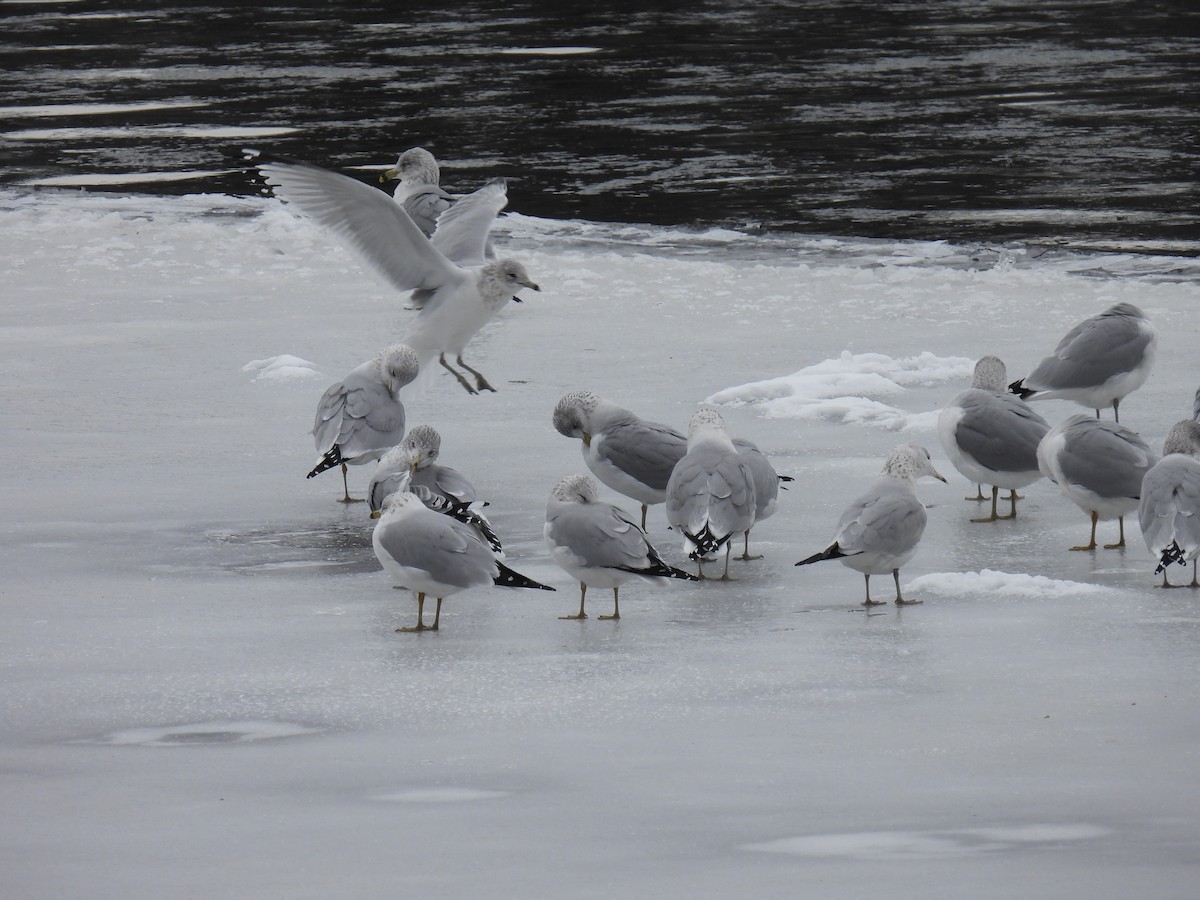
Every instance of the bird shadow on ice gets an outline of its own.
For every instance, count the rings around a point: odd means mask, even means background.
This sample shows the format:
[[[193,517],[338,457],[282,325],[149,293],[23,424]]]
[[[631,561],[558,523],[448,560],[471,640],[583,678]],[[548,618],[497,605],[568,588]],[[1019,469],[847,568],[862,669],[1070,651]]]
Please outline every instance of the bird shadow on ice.
[[[332,523],[328,521],[297,523],[277,523],[244,531],[214,530],[205,533],[206,544],[219,550],[222,558],[220,564],[225,570],[254,575],[324,574],[369,573],[378,569],[371,542],[371,524],[364,515],[363,522]]]

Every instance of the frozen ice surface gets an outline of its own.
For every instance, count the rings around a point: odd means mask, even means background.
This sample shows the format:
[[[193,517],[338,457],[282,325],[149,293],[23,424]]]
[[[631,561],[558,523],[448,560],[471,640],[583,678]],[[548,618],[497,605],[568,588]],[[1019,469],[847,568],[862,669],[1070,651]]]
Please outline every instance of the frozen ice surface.
[[[982,525],[936,443],[935,412],[970,381],[965,361],[994,352],[1018,378],[1077,320],[1125,299],[1141,305],[1161,328],[1160,362],[1147,384],[1122,405],[1122,420],[1158,446],[1170,424],[1189,413],[1196,386],[1200,284],[1188,261],[912,244],[764,238],[506,217],[497,244],[517,250],[544,291],[508,308],[469,348],[501,391],[474,398],[440,375],[409,417],[436,426],[479,488],[512,565],[560,592],[472,591],[447,600],[440,633],[395,634],[412,616],[412,598],[392,589],[371,553],[367,512],[340,504],[337,473],[309,480],[311,408],[325,385],[313,377],[255,378],[246,361],[319,360],[322,372],[342,372],[403,333],[411,312],[334,241],[267,201],[202,195],[167,200],[48,191],[0,195],[0,267],[5,283],[0,343],[4,421],[0,750],[0,883],[9,897],[798,897],[1190,897],[1199,877],[1200,593],[1160,590],[1133,521],[1126,551],[1069,552],[1089,523],[1045,481],[1027,487],[1016,521]],[[550,427],[556,399],[583,387],[680,428],[703,399],[734,391],[722,408],[731,433],[753,439],[794,482],[753,536],[764,561],[736,564],[734,583],[628,585],[619,623],[558,621],[578,603],[574,584],[550,562],[541,534],[546,496],[557,479],[584,469],[578,447]],[[930,523],[918,554],[901,575],[925,605],[862,610],[860,575],[833,562],[796,570],[792,563],[830,537],[837,516],[900,439],[926,443],[952,484],[922,483]],[[825,367],[846,377],[830,397],[793,382],[793,399],[869,398],[898,412],[903,438],[867,418],[768,408],[782,394],[750,389]],[[678,565],[678,542],[654,507],[651,538]],[[850,384],[873,374],[897,386],[878,392]],[[1038,409],[1055,422],[1076,409],[1048,400]]]

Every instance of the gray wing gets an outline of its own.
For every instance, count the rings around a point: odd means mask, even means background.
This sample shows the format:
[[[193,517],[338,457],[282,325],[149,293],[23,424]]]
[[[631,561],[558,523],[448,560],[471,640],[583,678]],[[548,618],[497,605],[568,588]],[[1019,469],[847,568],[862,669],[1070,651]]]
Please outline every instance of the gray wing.
[[[1175,541],[1186,555],[1200,547],[1200,461],[1180,455],[1171,455],[1164,458],[1146,473],[1142,483],[1139,516],[1140,525],[1147,547],[1157,554]]]
[[[839,521],[835,542],[846,556],[861,553],[877,553],[890,556],[900,556],[912,549],[919,541],[927,523],[927,512],[915,495],[907,491],[868,493],[851,503]]]
[[[746,464],[735,453],[720,457],[703,449],[699,452],[689,453],[677,465],[668,483],[666,500],[668,520],[687,533],[697,534],[707,525],[714,534],[719,536],[746,530],[753,522],[755,507],[753,481]]]
[[[954,438],[963,451],[985,468],[997,472],[1037,471],[1038,467],[1037,454],[1038,445],[1049,429],[1048,423],[1022,400],[985,391],[973,391],[962,396],[959,401],[962,412]]]
[[[687,452],[687,438],[665,425],[640,421],[615,425],[606,431],[597,449],[597,454],[618,469],[655,490],[664,490],[675,467]]]
[[[1103,315],[1078,323],[1060,342],[1053,355],[1042,360],[1024,382],[1026,387],[1036,390],[1049,390],[1088,387],[1101,384],[1114,375],[1134,370],[1142,362],[1147,348],[1153,337],[1152,333],[1142,328],[1140,319],[1122,315]]]
[[[1092,419],[1083,419],[1078,426],[1066,432],[1066,440],[1058,460],[1061,471],[1068,482],[1085,488],[1103,498],[1139,498],[1144,476],[1157,460],[1153,451],[1133,432],[1110,423]]]
[[[507,189],[505,180],[500,178],[492,180],[474,192],[463,197],[441,214],[431,239],[433,245],[447,258],[461,265],[483,265],[487,259],[488,238],[497,216],[507,203]]]
[[[748,463],[736,452],[724,456],[717,465],[709,481],[710,507],[709,520],[711,530],[717,534],[726,534],[748,530],[753,525],[756,512],[756,496],[753,476]]]
[[[562,503],[557,513],[548,520],[550,537],[556,544],[566,547],[589,568],[644,568],[647,564],[647,543],[642,530],[616,507],[602,503]]]
[[[400,205],[427,237],[434,233],[439,216],[452,206],[454,201],[451,195],[439,186],[431,184],[422,186],[401,201]],[[461,262],[453,257],[448,256],[452,261]]]
[[[463,476],[452,468],[435,464],[419,470],[413,474],[413,484],[425,486],[435,493],[463,503],[469,503],[475,500],[477,496],[473,485]]]
[[[383,385],[370,380],[349,378],[344,382],[338,383],[325,392],[318,407],[313,432],[318,452],[324,454],[337,443],[344,457],[352,457],[365,452],[389,448],[399,442],[403,436],[405,419],[403,406],[389,394]]]
[[[268,162],[258,167],[276,195],[349,243],[373,267],[399,290],[432,290],[462,277],[462,271],[437,250],[408,214],[385,193],[347,176],[304,163]]]
[[[408,475],[407,469],[381,472],[377,470],[368,486],[367,498],[371,512],[381,511],[384,500],[398,490],[407,489]]]
[[[492,552],[469,527],[449,517],[430,511],[426,515],[414,516],[391,522],[381,520],[374,533],[375,540],[398,564],[426,572],[436,581],[461,588],[491,584],[497,571]]]
[[[753,479],[755,492],[755,515],[756,521],[772,501],[778,497],[779,489],[779,476],[767,458],[752,441],[738,438],[733,440],[734,445],[748,466]]]

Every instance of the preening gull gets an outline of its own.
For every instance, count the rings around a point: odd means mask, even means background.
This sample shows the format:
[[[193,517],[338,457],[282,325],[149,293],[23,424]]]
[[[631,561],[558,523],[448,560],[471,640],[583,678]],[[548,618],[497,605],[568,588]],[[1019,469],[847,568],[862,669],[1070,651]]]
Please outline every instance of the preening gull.
[[[417,425],[410,429],[397,449],[403,448],[410,452],[403,457],[407,466],[411,488],[422,487],[434,495],[460,504],[469,505],[478,499],[477,492],[471,482],[455,469],[439,464],[441,436],[431,425]],[[399,474],[394,467],[384,468],[381,458],[369,492],[372,510],[380,509],[390,483],[394,483]],[[393,463],[401,462],[402,455],[398,452],[392,459]]]
[[[733,442],[739,453],[749,466],[755,488],[755,524],[768,518],[774,514],[782,482],[793,482],[793,477],[778,474],[768,459],[751,440],[736,437]],[[762,555],[753,555],[749,553],[748,541],[750,529],[744,531],[744,551],[740,559],[747,561],[761,559]]]
[[[428,237],[434,233],[439,216],[453,205],[457,198],[440,187],[440,168],[434,155],[422,147],[415,147],[401,153],[395,166],[384,172],[380,177],[380,182],[399,181],[393,193],[393,201],[399,204]]]
[[[1185,566],[1188,560],[1193,561],[1193,578],[1189,587],[1200,587],[1196,572],[1197,558],[1200,554],[1200,422],[1193,420],[1181,420],[1173,426],[1164,442],[1162,459],[1148,471],[1142,480],[1139,519],[1145,544],[1159,563],[1154,573],[1163,575],[1162,587],[1179,587],[1169,582],[1167,567],[1174,562]]]
[[[1106,549],[1125,547],[1123,517],[1138,508],[1143,478],[1159,458],[1141,437],[1127,427],[1079,414],[1071,417],[1050,429],[1037,448],[1040,471],[1059,486],[1060,491],[1091,517],[1090,543],[1070,548],[1074,550],[1094,550],[1097,546],[1095,537],[1097,521],[1117,518],[1119,522],[1119,541],[1104,545]]]
[[[755,520],[756,501],[754,480],[748,463],[740,454],[727,433],[720,413],[710,408],[702,408],[693,415],[689,425],[686,453],[672,471],[666,490],[666,512],[669,523],[684,536],[683,549],[690,558],[697,561],[699,574],[703,579],[702,561],[716,559],[721,549],[725,549],[725,568],[722,578],[728,580],[732,536],[751,529]]]
[[[599,619],[619,620],[619,585],[635,577],[667,577],[693,581],[695,577],[664,562],[635,520],[619,507],[598,500],[596,482],[587,475],[572,475],[561,480],[552,491],[547,504],[544,536],[554,562],[580,583],[580,602],[578,614],[559,617],[565,619],[586,619],[585,600],[588,586],[612,588],[614,602],[613,613]]]
[[[335,466],[341,465],[345,493],[340,502],[360,502],[349,496],[346,464],[359,465],[374,461],[403,438],[405,427],[405,410],[398,398],[399,391],[416,378],[419,368],[417,354],[405,344],[395,344],[386,348],[375,357],[352,370],[343,380],[329,387],[319,401],[312,432],[320,459],[306,477],[311,478]]]
[[[553,411],[552,424],[561,435],[582,440],[581,450],[586,466],[601,483],[641,504],[641,527],[645,530],[648,505],[665,502],[667,484],[674,468],[687,451],[687,438],[669,426],[641,419],[631,411],[608,401],[590,391],[582,390],[570,393],[561,398]]]
[[[882,473],[866,492],[851,502],[838,521],[833,541],[826,549],[795,564],[801,566],[829,559],[838,559],[845,565],[864,574],[866,590],[865,606],[879,605],[885,601],[871,600],[869,585],[870,575],[891,572],[895,581],[897,605],[917,604],[923,601],[902,598],[898,572],[915,554],[927,523],[927,512],[916,494],[916,480],[924,475],[947,481],[934,467],[928,449],[908,442],[897,446],[886,459]]]
[[[1037,458],[1037,447],[1049,428],[1049,424],[1023,401],[1005,392],[1006,372],[1004,363],[996,356],[985,356],[976,363],[971,388],[959,394],[944,407],[939,415],[938,428],[941,444],[954,467],[966,477],[977,483],[991,485],[991,515],[973,522],[990,522],[1016,517],[1017,489],[1028,485],[1042,477]],[[999,488],[1009,489],[1010,511],[1005,517],[997,514]],[[969,499],[985,499],[981,492],[978,497]]]
[[[495,391],[483,375],[462,360],[464,346],[523,288],[540,290],[520,262],[507,258],[485,263],[488,234],[496,216],[507,202],[506,184],[499,178],[459,200],[441,216],[432,239],[427,238],[410,216],[384,193],[353,178],[303,163],[273,160],[259,164],[258,168],[276,195],[345,240],[397,289],[413,292],[413,301],[419,308],[413,324],[403,340],[417,352],[425,379],[432,375],[431,364],[436,358],[468,392]],[[446,354],[453,354],[458,366],[475,377],[474,385],[448,362]]]
[[[1143,385],[1149,374],[1154,361],[1157,343],[1157,330],[1140,309],[1132,304],[1123,302],[1077,324],[1061,339],[1052,356],[1043,359],[1028,376],[1011,384],[1009,389],[1026,400],[1057,398],[1066,399],[1095,410],[1098,418],[1101,408],[1111,405],[1118,421],[1120,400]]]
[[[471,528],[455,519],[429,509],[413,493],[398,491],[388,498],[372,533],[372,542],[376,557],[397,586],[409,589],[417,596],[418,620],[415,626],[402,627],[396,630],[415,632],[438,629],[443,598],[467,589],[492,584],[509,587],[554,590],[512,570],[499,560],[484,540]],[[427,627],[423,620],[423,607],[427,596],[435,597],[437,604],[434,621]]]

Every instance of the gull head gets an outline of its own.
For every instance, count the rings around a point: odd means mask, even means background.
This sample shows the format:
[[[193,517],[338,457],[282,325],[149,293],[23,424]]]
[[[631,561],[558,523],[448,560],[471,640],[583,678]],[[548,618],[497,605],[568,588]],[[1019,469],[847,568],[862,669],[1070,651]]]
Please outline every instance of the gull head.
[[[929,451],[925,448],[914,443],[907,443],[896,446],[891,452],[884,463],[883,474],[888,476],[913,482],[924,475],[946,482],[945,478],[934,468]]]
[[[972,388],[993,391],[1002,393],[1006,390],[1007,379],[1006,366],[998,357],[989,355],[978,360],[975,366],[972,381]]]
[[[436,461],[440,452],[440,435],[433,427],[426,425],[417,425],[410,430],[399,447],[406,449],[411,459],[411,470],[415,471],[426,467]]]
[[[523,265],[519,262],[510,258],[506,258],[490,263],[482,268],[480,276],[480,289],[483,296],[489,299],[502,299],[505,303],[509,298],[517,300],[515,293],[525,287],[540,292],[540,286],[531,279]]]
[[[590,426],[591,413],[596,409],[600,402],[600,397],[589,391],[575,391],[563,396],[554,408],[552,420],[555,429],[564,436],[583,440],[585,446],[590,446],[591,437]]]
[[[408,491],[401,490],[393,493],[384,500],[381,512],[381,519],[386,519],[392,517],[407,515],[426,508],[419,497]]]
[[[700,432],[707,431],[716,431],[725,432],[725,424],[723,418],[717,410],[706,407],[698,410],[692,417],[689,423],[688,438],[690,439]]]
[[[440,181],[440,169],[434,156],[424,148],[416,147],[403,152],[399,157],[395,166],[385,171],[380,178],[381,182],[398,180],[406,184],[425,184],[438,185]]]
[[[564,478],[554,487],[551,493],[551,498],[558,501],[576,503],[592,503],[598,498],[598,489],[596,481],[590,475],[576,474]]]
[[[1195,420],[1181,420],[1170,429],[1163,445],[1163,456],[1175,453],[1196,457],[1200,457],[1200,423]]]
[[[381,351],[378,357],[378,363],[380,379],[393,395],[418,376],[419,362],[416,352],[405,344],[393,344]]]

